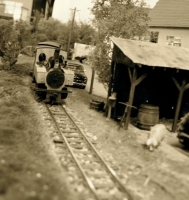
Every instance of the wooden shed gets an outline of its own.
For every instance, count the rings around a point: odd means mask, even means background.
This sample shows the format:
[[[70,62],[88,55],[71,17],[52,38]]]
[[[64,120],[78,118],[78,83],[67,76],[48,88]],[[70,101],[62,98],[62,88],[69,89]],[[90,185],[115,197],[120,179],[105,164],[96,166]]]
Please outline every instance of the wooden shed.
[[[179,47],[163,46],[153,43],[112,37],[110,38],[114,45],[113,50],[111,66],[111,79],[109,85],[109,90],[108,94],[109,98],[114,92],[116,95],[116,103],[113,112],[114,118],[124,113],[124,109],[118,102],[128,102],[129,105],[135,105],[138,109],[140,105],[144,103],[154,104],[160,107],[160,117],[162,117],[173,119],[172,131],[175,132],[178,119],[182,114],[181,112],[185,109],[189,102],[189,80],[189,49]],[[132,113],[129,107],[125,125],[127,130],[130,119]],[[137,114],[133,112],[133,116]]]

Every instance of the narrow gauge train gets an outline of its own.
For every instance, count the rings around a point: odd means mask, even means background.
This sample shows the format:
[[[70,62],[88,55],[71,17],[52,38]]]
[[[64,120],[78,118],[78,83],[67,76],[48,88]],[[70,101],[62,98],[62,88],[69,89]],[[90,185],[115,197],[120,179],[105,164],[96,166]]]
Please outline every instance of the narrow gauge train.
[[[35,50],[35,58],[33,66],[33,82],[37,84],[36,85],[35,91],[42,94],[43,101],[47,103],[61,103],[62,99],[66,99],[69,92],[72,92],[68,90],[66,86],[73,86],[74,72],[70,70],[64,68],[66,65],[67,61],[64,60],[64,57],[65,53],[62,49],[60,44],[56,42],[50,42],[52,41],[48,42],[39,42]]]

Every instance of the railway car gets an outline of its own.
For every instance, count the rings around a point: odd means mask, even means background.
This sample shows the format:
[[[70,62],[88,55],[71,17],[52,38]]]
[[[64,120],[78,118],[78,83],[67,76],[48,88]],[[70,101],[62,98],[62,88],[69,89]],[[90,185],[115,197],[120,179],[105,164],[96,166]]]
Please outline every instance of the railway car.
[[[177,131],[178,135],[177,136],[180,142],[181,143],[187,148],[189,148],[189,113],[186,113],[181,119],[179,123],[177,125]]]
[[[42,94],[43,98],[43,101],[47,103],[61,103],[62,99],[66,99],[70,91],[67,88],[67,86],[73,86],[74,72],[65,68],[67,62],[65,58],[66,56],[66,52],[62,50],[62,47],[60,43],[50,41],[50,42],[39,42],[35,50],[35,57],[33,65],[33,82],[36,83],[35,91]]]

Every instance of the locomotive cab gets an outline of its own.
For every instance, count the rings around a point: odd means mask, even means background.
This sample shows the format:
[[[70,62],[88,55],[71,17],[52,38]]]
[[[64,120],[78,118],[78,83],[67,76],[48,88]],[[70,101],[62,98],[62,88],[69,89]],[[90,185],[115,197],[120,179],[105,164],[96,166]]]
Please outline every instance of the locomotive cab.
[[[55,102],[61,103],[61,100],[67,98],[68,93],[72,91],[68,90],[66,86],[71,86],[73,85],[74,73],[70,70],[68,70],[64,69],[64,68],[66,61],[64,61],[65,53],[61,48],[61,46],[59,43],[51,42],[42,42],[44,43],[39,43],[37,47],[36,47],[34,64],[33,67],[33,80],[36,84],[36,91],[42,93],[45,97],[44,101],[47,102],[52,102],[52,98],[54,103]]]

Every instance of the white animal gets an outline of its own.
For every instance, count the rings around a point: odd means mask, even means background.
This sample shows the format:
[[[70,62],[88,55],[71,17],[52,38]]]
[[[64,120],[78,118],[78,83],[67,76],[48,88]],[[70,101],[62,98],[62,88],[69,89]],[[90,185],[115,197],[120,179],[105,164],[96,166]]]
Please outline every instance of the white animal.
[[[148,138],[146,142],[146,144],[150,150],[151,151],[152,151],[159,146],[161,142],[165,137],[168,132],[168,131],[165,126],[166,125],[160,124],[156,124],[155,126],[151,127],[150,132]]]

